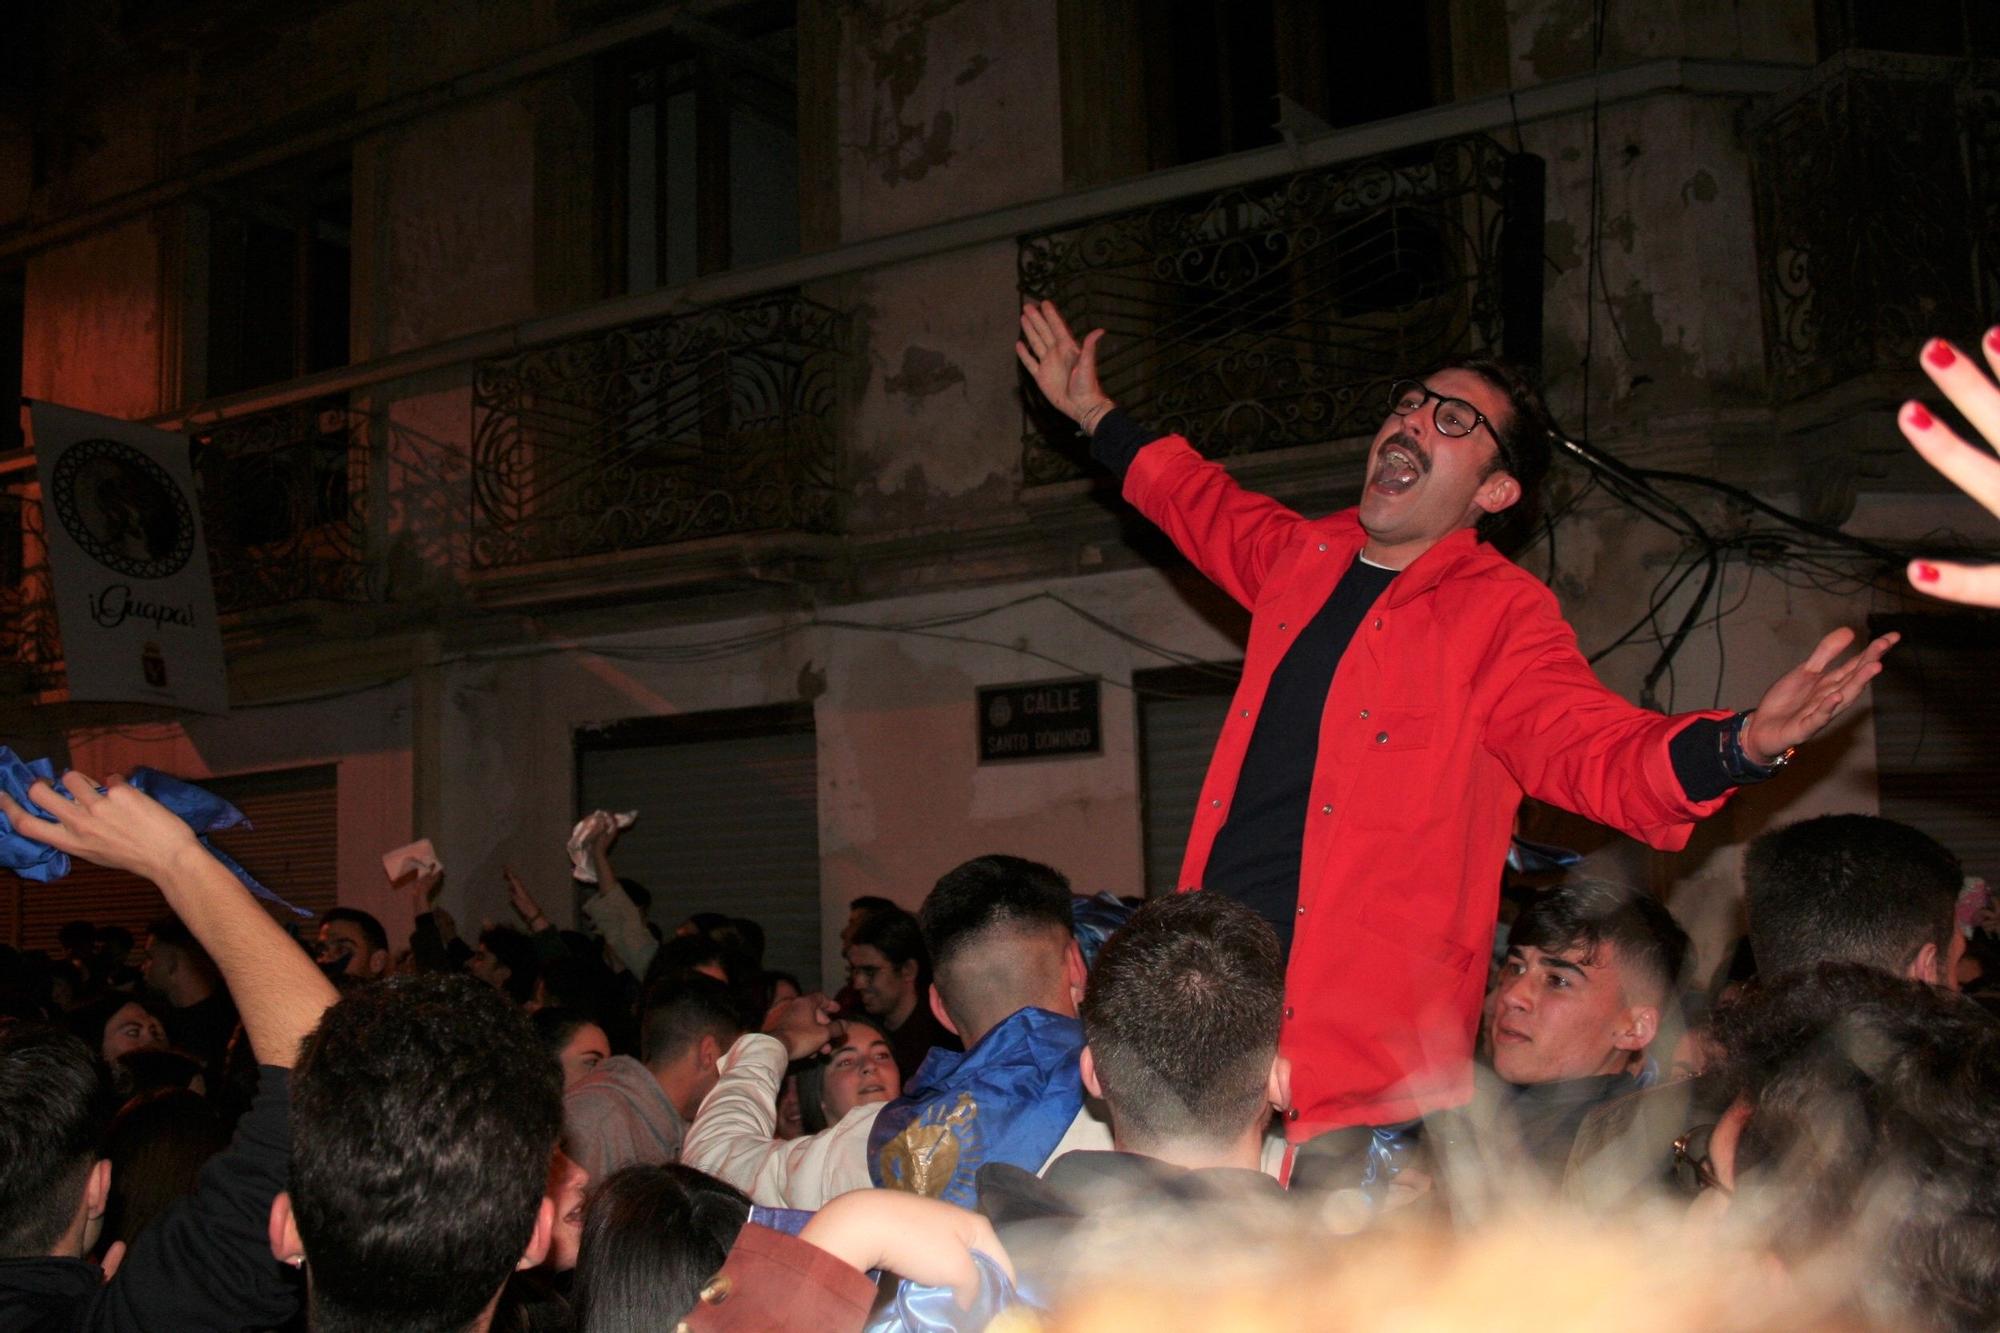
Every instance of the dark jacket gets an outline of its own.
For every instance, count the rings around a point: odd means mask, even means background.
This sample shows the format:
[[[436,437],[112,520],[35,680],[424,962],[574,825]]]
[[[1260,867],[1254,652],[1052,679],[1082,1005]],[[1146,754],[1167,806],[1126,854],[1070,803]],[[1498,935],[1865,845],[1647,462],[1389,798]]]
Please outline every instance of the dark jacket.
[[[302,1287],[294,1272],[271,1255],[267,1227],[272,1198],[286,1188],[290,1150],[287,1070],[262,1068],[256,1100],[240,1122],[232,1145],[202,1168],[194,1195],[175,1202],[132,1243],[114,1278],[105,1283],[95,1263],[55,1257],[0,1261],[0,1333],[52,1333],[172,1330],[176,1333],[273,1328],[284,1324],[297,1311]]]

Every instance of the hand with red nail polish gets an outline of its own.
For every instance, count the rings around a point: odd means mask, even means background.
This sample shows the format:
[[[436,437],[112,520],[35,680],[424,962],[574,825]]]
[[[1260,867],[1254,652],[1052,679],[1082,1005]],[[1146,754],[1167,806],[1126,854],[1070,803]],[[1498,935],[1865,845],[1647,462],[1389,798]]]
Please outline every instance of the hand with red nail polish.
[[[1934,467],[2000,519],[2000,461],[1938,420],[1921,404],[1910,401],[1899,414],[1898,423],[1906,439]],[[1977,363],[1940,338],[1926,344],[1920,359],[1921,368],[1989,444],[2000,445],[2000,386]],[[1978,566],[1920,559],[1909,564],[1907,575],[1912,585],[1934,597],[1975,605],[2000,607],[2000,565]],[[2000,327],[1987,332],[1981,345],[1990,366],[2000,376]]]

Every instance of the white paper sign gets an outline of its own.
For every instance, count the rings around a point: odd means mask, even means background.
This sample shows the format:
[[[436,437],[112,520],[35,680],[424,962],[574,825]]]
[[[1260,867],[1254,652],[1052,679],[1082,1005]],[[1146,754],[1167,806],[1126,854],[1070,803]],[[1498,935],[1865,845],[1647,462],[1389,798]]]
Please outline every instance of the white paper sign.
[[[34,401],[30,406],[49,558],[71,699],[143,702],[219,715],[228,711],[226,671],[187,438],[113,418]]]

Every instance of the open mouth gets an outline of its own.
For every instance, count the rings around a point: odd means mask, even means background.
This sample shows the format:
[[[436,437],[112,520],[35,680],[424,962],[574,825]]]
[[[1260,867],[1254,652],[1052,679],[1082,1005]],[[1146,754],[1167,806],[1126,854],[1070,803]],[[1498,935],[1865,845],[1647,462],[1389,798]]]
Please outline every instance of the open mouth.
[[[857,1089],[857,1098],[886,1093],[886,1086],[879,1083],[866,1083]]]
[[[1516,1029],[1504,1026],[1497,1026],[1494,1030],[1494,1038],[1496,1042],[1522,1043],[1530,1040],[1527,1036]]]
[[[1380,451],[1370,483],[1373,488],[1390,495],[1402,494],[1412,488],[1428,470],[1428,460],[1407,436],[1399,434],[1387,440]]]

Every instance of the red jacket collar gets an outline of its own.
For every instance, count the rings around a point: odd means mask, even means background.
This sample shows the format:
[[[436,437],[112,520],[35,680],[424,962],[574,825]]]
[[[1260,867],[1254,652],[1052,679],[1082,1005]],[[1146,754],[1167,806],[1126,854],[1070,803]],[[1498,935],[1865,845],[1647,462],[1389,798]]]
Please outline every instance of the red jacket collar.
[[[1496,562],[1506,563],[1506,558],[1479,540],[1474,529],[1468,527],[1456,531],[1441,539],[1409,565],[1389,586],[1387,606],[1399,607],[1430,591],[1445,578],[1467,567],[1489,567]],[[1321,519],[1321,525],[1358,556],[1367,540],[1358,519],[1358,509],[1351,508]]]

